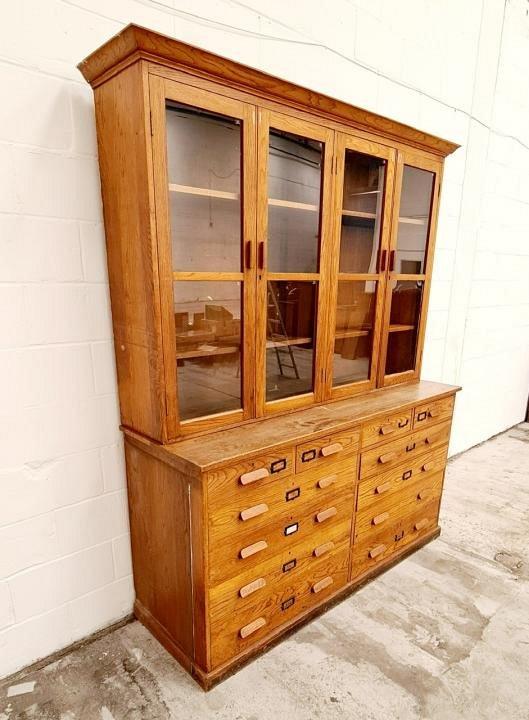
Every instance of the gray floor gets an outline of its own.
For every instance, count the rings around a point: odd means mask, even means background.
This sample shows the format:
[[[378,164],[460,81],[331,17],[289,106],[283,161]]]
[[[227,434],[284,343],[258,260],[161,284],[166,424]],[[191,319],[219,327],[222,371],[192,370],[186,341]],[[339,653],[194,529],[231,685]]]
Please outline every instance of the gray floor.
[[[449,464],[442,514],[442,536],[236,674],[205,695],[138,623],[130,624],[24,678],[36,681],[34,693],[6,699],[7,683],[0,684],[0,719],[79,720],[229,719],[233,720],[343,718],[358,720],[446,720],[486,718],[497,720],[529,719],[529,424],[523,424],[458,457]]]

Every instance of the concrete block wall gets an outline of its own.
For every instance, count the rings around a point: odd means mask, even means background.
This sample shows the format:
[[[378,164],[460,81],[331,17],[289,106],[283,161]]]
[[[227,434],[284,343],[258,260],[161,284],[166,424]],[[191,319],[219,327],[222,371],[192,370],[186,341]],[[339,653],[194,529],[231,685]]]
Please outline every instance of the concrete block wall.
[[[458,399],[451,453],[463,450],[524,419],[529,381],[529,0],[457,0],[404,0],[398,4],[381,0],[291,0],[192,0],[10,0],[0,7],[0,79],[5,97],[0,109],[0,628],[0,676],[6,675],[130,613],[133,600],[122,444],[120,439],[92,96],[74,65],[131,20],[146,26],[460,143],[463,147],[447,160],[424,362],[423,377],[465,385]]]

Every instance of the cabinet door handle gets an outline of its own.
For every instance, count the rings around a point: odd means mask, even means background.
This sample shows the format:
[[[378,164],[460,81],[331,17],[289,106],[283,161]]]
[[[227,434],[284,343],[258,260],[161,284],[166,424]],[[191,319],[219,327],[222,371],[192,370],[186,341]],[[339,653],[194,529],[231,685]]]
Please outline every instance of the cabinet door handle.
[[[422,466],[421,470],[426,472],[434,468],[435,463],[433,461],[429,461],[425,463]]]
[[[264,617],[260,617],[240,629],[239,634],[242,639],[246,638],[261,628],[266,625],[266,620]]]
[[[268,546],[267,541],[261,540],[240,550],[240,558],[244,559],[253,555],[267,548]]]
[[[391,482],[389,481],[380,485],[375,488],[375,494],[381,494],[385,492],[391,488]]]
[[[395,250],[391,250],[390,252],[389,259],[389,270],[390,272],[394,270],[395,258]]]
[[[311,589],[313,593],[319,593],[319,592],[333,584],[333,578],[330,576],[328,576],[313,584]]]
[[[415,531],[419,531],[423,529],[428,526],[429,522],[429,520],[425,518],[415,523],[414,527]]]
[[[395,426],[390,424],[387,424],[380,427],[379,432],[380,435],[387,435],[395,431]]]
[[[387,453],[380,456],[379,455],[378,461],[379,463],[384,464],[390,461],[396,457],[396,453],[392,451]]]
[[[372,518],[372,524],[376,526],[382,523],[389,518],[389,512],[384,512]]]
[[[240,588],[239,595],[242,599],[246,597],[260,589],[266,586],[266,582],[265,578],[259,578],[255,580]]]
[[[260,241],[258,247],[258,269],[264,269],[264,241]]]
[[[327,457],[334,454],[338,453],[344,449],[342,444],[338,442],[325,446],[321,448],[320,452],[323,457]]]
[[[313,553],[314,557],[319,557],[332,550],[335,546],[333,541],[329,541],[314,548]]]
[[[268,512],[269,508],[267,504],[262,503],[243,510],[240,513],[240,518],[243,522],[253,518],[265,513]]]
[[[248,270],[252,269],[252,254],[253,256],[252,249],[252,245],[251,241],[247,241],[245,247],[245,265]]]
[[[336,475],[332,475],[324,477],[319,480],[318,479],[317,486],[322,489],[323,489],[330,486],[331,485],[337,480],[338,476]]]
[[[385,248],[381,253],[381,257],[380,266],[379,272],[384,272],[386,271],[386,267],[387,251]]]
[[[386,550],[386,545],[382,544],[381,544],[370,550],[368,554],[371,559],[375,558],[381,554]]]
[[[427,490],[421,490],[418,492],[417,499],[422,500],[423,500],[429,497],[430,496],[430,492]]]
[[[252,471],[242,474],[239,479],[240,484],[247,485],[269,476],[269,472],[267,468],[259,468]]]
[[[316,522],[320,523],[336,515],[337,513],[337,508],[333,506],[322,511],[316,514]]]

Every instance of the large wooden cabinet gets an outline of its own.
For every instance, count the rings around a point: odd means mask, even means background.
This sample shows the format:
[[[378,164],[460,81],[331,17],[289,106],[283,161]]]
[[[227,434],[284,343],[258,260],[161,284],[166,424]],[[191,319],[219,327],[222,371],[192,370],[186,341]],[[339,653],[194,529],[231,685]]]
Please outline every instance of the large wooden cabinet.
[[[285,631],[435,535],[456,388],[419,381],[443,162],[456,145],[135,26],[129,26],[78,66],[94,89],[121,418],[125,437],[137,615],[205,688]]]

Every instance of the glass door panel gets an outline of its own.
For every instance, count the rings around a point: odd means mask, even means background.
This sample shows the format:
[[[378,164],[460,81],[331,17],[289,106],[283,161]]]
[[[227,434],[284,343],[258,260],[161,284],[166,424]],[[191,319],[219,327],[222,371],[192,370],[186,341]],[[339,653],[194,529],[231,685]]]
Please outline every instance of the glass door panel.
[[[377,295],[377,282],[370,280],[365,281],[339,281],[334,339],[333,368],[333,385],[337,386],[369,380],[371,366]]]
[[[391,305],[385,371],[387,375],[409,371],[415,369],[419,328],[424,281],[400,280],[391,282]]]
[[[408,165],[404,165],[403,170],[396,247],[396,255],[393,269],[396,273],[405,274],[423,274],[425,270],[425,263],[430,216],[435,177],[435,173]]]

